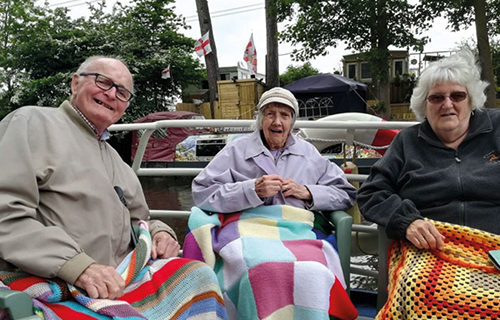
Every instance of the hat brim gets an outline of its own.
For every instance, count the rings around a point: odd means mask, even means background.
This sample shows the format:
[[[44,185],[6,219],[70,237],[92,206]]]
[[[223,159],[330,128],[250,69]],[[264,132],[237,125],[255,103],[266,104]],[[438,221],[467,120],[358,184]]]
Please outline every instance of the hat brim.
[[[269,97],[269,98],[262,101],[261,102],[259,109],[260,110],[262,110],[270,104],[273,103],[279,103],[288,107],[292,109],[294,113],[297,113],[297,111],[291,102],[287,99],[279,97]]]

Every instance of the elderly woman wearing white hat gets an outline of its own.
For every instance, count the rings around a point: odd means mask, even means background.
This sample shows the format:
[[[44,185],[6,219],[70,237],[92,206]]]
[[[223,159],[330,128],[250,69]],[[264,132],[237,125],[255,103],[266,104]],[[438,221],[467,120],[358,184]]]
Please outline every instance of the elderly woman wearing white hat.
[[[349,208],[353,205],[356,190],[349,184],[340,168],[320,155],[313,145],[298,137],[291,134],[298,112],[298,102],[290,91],[277,87],[265,92],[257,105],[258,113],[255,132],[226,145],[197,177],[192,182],[192,192],[195,205],[205,210],[225,213],[234,212],[263,205],[285,204],[301,208],[316,210],[336,210]]]
[[[192,190],[195,205],[188,222],[189,232],[184,243],[184,257],[202,260],[213,266],[219,280],[230,319],[247,320],[268,319],[329,319],[329,314],[341,319],[354,319],[358,314],[345,291],[345,283],[339,258],[328,239],[333,236],[315,229],[321,216],[312,211],[347,209],[353,205],[356,189],[349,184],[340,168],[319,154],[313,145],[291,133],[298,113],[298,103],[291,92],[282,88],[273,88],[263,94],[257,106],[256,131],[226,145],[193,181]]]

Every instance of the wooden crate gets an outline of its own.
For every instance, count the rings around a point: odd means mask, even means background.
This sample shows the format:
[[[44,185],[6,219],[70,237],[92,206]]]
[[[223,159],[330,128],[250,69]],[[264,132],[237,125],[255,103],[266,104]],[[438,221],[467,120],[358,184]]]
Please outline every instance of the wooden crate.
[[[188,111],[198,113],[202,115],[207,119],[211,119],[210,104],[209,102],[205,102],[200,105],[196,105],[193,103],[180,103],[176,104],[176,110],[179,111]],[[218,102],[216,101],[215,100],[214,105],[215,110],[217,110],[218,106]]]
[[[214,103],[214,115],[215,119],[253,119],[256,105],[264,90],[264,86],[258,79],[243,79],[234,81],[228,80],[218,81],[218,92],[219,100]],[[180,103],[176,105],[176,110],[181,111],[189,111],[199,113],[203,115],[207,119],[211,119],[210,106],[210,102],[205,102],[198,106],[192,103]]]
[[[229,80],[218,81],[219,106],[217,107],[216,118],[225,119],[252,119],[256,110],[255,107],[264,90],[264,86],[258,79],[243,79],[235,81]]]
[[[408,103],[402,103],[398,104],[391,104],[391,120],[400,121],[415,121],[416,117],[414,113],[410,110],[409,105]]]

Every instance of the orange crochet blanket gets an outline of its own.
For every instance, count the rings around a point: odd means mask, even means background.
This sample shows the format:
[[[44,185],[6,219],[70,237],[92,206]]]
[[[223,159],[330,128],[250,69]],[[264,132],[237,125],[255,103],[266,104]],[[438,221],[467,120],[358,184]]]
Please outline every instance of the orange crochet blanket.
[[[500,319],[500,271],[495,268],[488,258],[488,250],[500,249],[500,236],[467,227],[433,221],[440,233],[445,236],[445,245],[442,251],[419,250],[407,241],[395,241],[389,246],[388,259],[389,280],[388,291],[389,298],[384,306],[380,311],[376,319]]]

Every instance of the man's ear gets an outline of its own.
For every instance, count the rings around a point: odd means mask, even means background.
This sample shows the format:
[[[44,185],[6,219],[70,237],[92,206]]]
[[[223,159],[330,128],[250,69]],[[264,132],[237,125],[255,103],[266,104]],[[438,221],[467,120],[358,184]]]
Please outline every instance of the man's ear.
[[[72,95],[74,94],[78,85],[80,76],[76,73],[74,73],[72,77],[71,86],[71,91]]]

